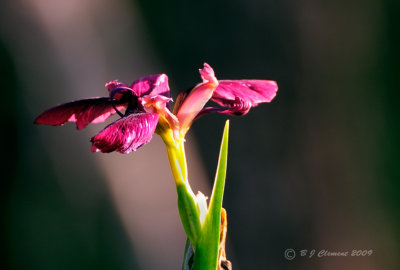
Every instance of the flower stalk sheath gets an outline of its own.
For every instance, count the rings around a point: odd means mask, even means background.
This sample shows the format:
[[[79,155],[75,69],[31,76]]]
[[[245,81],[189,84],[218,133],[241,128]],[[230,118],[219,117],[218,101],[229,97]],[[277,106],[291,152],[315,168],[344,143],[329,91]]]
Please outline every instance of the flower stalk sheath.
[[[176,140],[173,135],[172,130],[164,133],[160,134],[165,144],[171,170],[176,186],[178,198],[178,208],[182,224],[186,234],[192,243],[196,243],[201,230],[200,215],[200,211],[197,203],[196,202],[196,198],[190,186],[187,176],[187,171],[186,158],[184,148],[184,140],[180,139]]]

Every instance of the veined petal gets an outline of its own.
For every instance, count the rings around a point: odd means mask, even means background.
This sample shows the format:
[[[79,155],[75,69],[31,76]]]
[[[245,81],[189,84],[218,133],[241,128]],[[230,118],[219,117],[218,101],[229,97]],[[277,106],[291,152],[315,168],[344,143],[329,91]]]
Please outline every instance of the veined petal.
[[[214,90],[218,87],[218,82],[215,76],[212,68],[205,62],[204,68],[200,70],[200,74],[203,80],[203,82],[194,87],[189,94],[181,97],[178,99],[184,99],[183,102],[179,101],[177,105],[180,106],[178,109],[173,108],[176,113],[180,126],[180,132],[182,136],[185,135],[190,126],[197,115],[203,108],[213,95]]]
[[[71,122],[75,122],[78,130],[85,128],[89,123],[98,123],[103,122],[116,112],[112,104],[112,103],[108,97],[102,97],[96,98],[85,99],[74,101],[56,106],[45,111],[35,119],[34,123],[39,124],[54,125],[52,126],[62,125],[68,121]],[[125,109],[125,104],[116,104],[116,109]]]
[[[213,95],[211,99],[218,104],[225,107],[230,107],[224,113],[235,115],[242,115],[247,113],[251,107],[254,107],[261,103],[270,102],[275,96],[278,89],[277,83],[275,81],[265,80],[221,80]]]
[[[163,74],[159,74],[155,75],[152,75],[144,77],[141,78],[133,82],[131,87],[135,94],[139,97],[146,95],[152,96],[161,95],[166,97],[170,97],[170,91],[168,83],[168,79],[167,75]]]
[[[157,125],[158,119],[158,114],[154,113],[139,113],[137,114],[132,114],[122,118],[112,123],[105,128],[98,134],[91,139],[93,152],[100,152],[107,153],[115,151],[126,154],[130,153],[131,151],[135,151],[143,145],[150,141]]]

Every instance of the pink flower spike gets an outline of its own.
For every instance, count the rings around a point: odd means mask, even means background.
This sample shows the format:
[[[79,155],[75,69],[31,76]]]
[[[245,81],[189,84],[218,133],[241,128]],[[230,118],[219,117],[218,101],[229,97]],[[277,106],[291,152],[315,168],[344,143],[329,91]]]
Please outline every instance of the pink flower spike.
[[[136,150],[150,141],[157,125],[158,119],[158,114],[152,113],[139,113],[135,114],[131,114],[112,123],[105,128],[98,134],[91,139],[92,145],[92,152],[100,152],[107,153],[115,151],[126,154]]]
[[[189,94],[185,93],[186,97],[182,96],[183,102],[179,102],[178,106],[180,106],[177,110],[176,114],[180,125],[180,132],[181,136],[184,136],[195,118],[212,96],[214,91],[218,85],[218,82],[215,76],[212,68],[205,62],[204,68],[200,70],[200,74],[203,80],[203,82],[194,87]],[[173,111],[176,111],[175,107]]]
[[[39,124],[43,124],[56,126],[65,124],[67,121],[72,122],[76,122],[77,129],[80,130],[86,127],[90,123],[98,123],[103,122],[116,112],[111,103],[109,97],[102,97],[96,98],[85,99],[74,101],[56,106],[45,111],[35,119],[34,123]],[[117,108],[120,109],[124,109],[126,106],[118,103]]]
[[[133,82],[131,87],[135,94],[139,97],[147,95],[152,96],[161,95],[166,97],[170,97],[170,91],[168,83],[168,79],[167,75],[163,74],[159,74],[155,75],[152,75],[144,77],[141,78]]]

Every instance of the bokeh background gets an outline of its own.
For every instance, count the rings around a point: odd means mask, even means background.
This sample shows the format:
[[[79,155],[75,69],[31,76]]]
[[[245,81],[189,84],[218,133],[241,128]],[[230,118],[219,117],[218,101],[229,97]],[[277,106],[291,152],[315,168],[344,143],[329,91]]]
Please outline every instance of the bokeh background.
[[[89,139],[105,125],[99,124],[78,132],[72,124],[58,128],[33,125],[33,119],[43,110],[56,104],[79,98],[107,95],[103,83],[116,78],[127,83],[147,74],[168,73],[173,95],[199,82],[197,70],[205,61],[214,67],[217,77],[223,79],[255,78],[276,80],[280,88],[276,99],[270,104],[259,106],[244,117],[231,118],[229,166],[224,203],[229,221],[227,254],[235,269],[390,269],[400,269],[399,128],[400,48],[400,2],[393,0],[370,1],[258,0],[151,1],[139,0],[2,0],[0,4],[0,62],[2,95],[1,108],[2,175],[1,200],[1,269],[29,270],[80,269],[180,269],[185,239],[176,208],[176,196],[163,145],[158,137],[137,152],[129,155],[90,153]],[[214,174],[225,115],[215,115],[202,118],[193,125],[188,140],[189,175],[194,187],[208,194]],[[298,252],[304,249],[337,251],[372,250],[373,254],[367,257],[346,257],[302,258]],[[285,260],[284,251],[290,247],[298,253],[292,261]]]

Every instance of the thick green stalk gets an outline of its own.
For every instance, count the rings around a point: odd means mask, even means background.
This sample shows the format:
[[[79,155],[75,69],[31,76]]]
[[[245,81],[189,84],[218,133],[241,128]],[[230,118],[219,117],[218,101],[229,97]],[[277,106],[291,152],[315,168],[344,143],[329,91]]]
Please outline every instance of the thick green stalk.
[[[164,142],[166,147],[168,158],[173,176],[175,181],[176,185],[182,184],[187,182],[187,171],[186,158],[184,148],[184,139],[178,139],[180,140],[175,139],[173,135],[172,130],[167,130],[160,135]]]
[[[197,204],[196,197],[190,187],[187,176],[187,168],[184,147],[184,139],[175,139],[171,130],[167,130],[166,132],[160,134],[165,143],[168,157],[171,169],[176,185],[178,197],[178,209],[183,227],[191,243],[196,243],[201,231],[200,214],[199,208]]]
[[[191,257],[189,245],[192,244],[194,253],[192,270],[216,270],[218,266],[218,254],[220,235],[221,213],[222,204],[225,182],[227,162],[229,125],[229,121],[227,121],[224,129],[215,181],[209,206],[203,224],[201,221],[199,204],[204,204],[204,200],[195,196],[189,184],[187,176],[187,169],[183,138],[176,139],[173,135],[172,130],[160,130],[158,132],[164,141],[166,148],[172,172],[176,185],[178,197],[178,207],[181,221],[188,238],[187,246],[183,265],[183,269],[188,269],[189,257]]]

